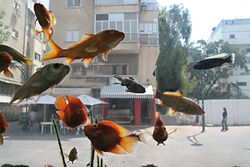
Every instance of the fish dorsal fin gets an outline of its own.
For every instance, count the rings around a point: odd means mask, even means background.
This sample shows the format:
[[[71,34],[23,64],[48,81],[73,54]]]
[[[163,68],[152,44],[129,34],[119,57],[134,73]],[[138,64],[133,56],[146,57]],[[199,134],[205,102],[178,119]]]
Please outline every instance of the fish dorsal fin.
[[[68,101],[69,104],[71,101],[79,101],[79,99],[78,98],[66,95],[66,97]]]
[[[61,96],[57,97],[55,104],[57,106],[55,107],[62,111],[64,111],[64,110],[67,105],[66,101],[64,96]]]
[[[94,148],[97,153],[102,156],[104,156],[104,155],[103,151],[99,150],[95,148]]]
[[[117,128],[118,132],[119,132],[119,136],[124,136],[128,134],[130,132],[128,130],[117,124],[111,121],[102,121],[102,123],[106,124],[111,125],[116,128]]]
[[[85,41],[95,35],[93,34],[84,34],[87,35],[87,36],[76,43],[69,47],[69,49],[74,47],[77,46]]]
[[[109,50],[104,52],[102,57],[104,61],[108,61],[108,56]]]
[[[134,78],[133,77],[129,77],[130,80],[134,80]]]
[[[224,59],[228,57],[226,53],[222,53],[220,54],[219,54],[207,57],[204,59],[214,59],[219,58]]]
[[[89,66],[92,62],[94,58],[95,57],[88,57],[90,58],[85,58],[83,63],[85,67],[86,68],[90,67]]]
[[[179,90],[176,92],[166,92],[162,93],[165,95],[169,95],[182,97],[183,96],[180,92]]]
[[[117,145],[114,149],[110,150],[109,152],[117,154],[127,154],[127,153],[121,146]]]
[[[132,153],[134,149],[138,142],[138,138],[134,137],[122,137],[119,145],[127,152],[130,153]]]
[[[67,58],[67,64],[71,64],[75,59],[73,58]]]
[[[49,11],[51,17],[51,21],[52,25],[55,25],[56,24],[56,20],[54,16],[52,11]]]

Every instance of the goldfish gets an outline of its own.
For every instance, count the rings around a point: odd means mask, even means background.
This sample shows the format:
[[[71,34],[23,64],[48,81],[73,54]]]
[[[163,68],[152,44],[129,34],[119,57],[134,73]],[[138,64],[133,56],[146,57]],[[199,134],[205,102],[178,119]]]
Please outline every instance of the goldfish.
[[[10,66],[12,59],[12,57],[6,52],[0,52],[0,72],[4,71],[4,75],[8,77],[13,78],[13,74],[9,71],[8,67]]]
[[[138,141],[137,137],[132,136],[128,136],[129,132],[128,130],[117,124],[111,121],[102,121],[97,124],[91,124],[84,126],[84,130],[83,130],[85,134],[89,139],[94,147],[97,153],[101,154],[99,155],[104,155],[104,152],[110,152],[116,154],[123,154],[132,153]]]
[[[66,65],[58,63],[53,63],[45,66],[41,68],[28,79],[18,90],[14,92],[11,100],[8,106],[12,104],[15,101],[19,99],[19,102],[26,98],[33,97],[31,96],[39,95],[46,90],[50,88],[52,89],[69,73],[70,69],[68,65]]]
[[[0,45],[0,52],[7,52],[11,57],[12,55],[12,58],[20,63],[24,62],[27,66],[30,66],[32,62],[32,60],[26,59],[28,58],[24,56],[20,53],[14,49],[6,45]]]
[[[73,165],[73,162],[76,160],[78,160],[77,151],[78,150],[74,147],[75,148],[72,148],[69,154],[70,155],[68,155],[64,153],[65,156],[69,158],[69,161],[71,161]]]
[[[67,62],[68,65],[76,59],[82,59],[84,62],[85,67],[88,67],[92,62],[95,56],[97,56],[103,53],[103,58],[106,62],[107,61],[107,57],[109,50],[110,50],[116,46],[125,38],[125,34],[116,30],[105,30],[95,35],[93,34],[87,34],[87,37],[86,37],[77,43],[73,45],[69,48],[67,49],[63,49],[56,45],[56,43],[52,40],[49,41],[49,45],[51,46],[52,50],[51,52],[44,56],[42,60],[45,61],[52,59],[61,58],[66,57],[68,61]]]
[[[194,63],[196,64],[192,67],[195,69],[204,70],[213,68],[217,67],[221,68],[226,67],[229,65],[234,63],[235,58],[235,54],[233,53],[229,55],[225,53],[222,53],[220,54],[208,57],[203,60],[199,61],[201,62]]]
[[[42,32],[44,33],[46,39],[50,40],[52,36],[53,32],[52,26],[55,25],[56,20],[55,19],[54,15],[53,15],[52,11],[48,11],[41,3],[35,3],[34,5],[34,9],[36,17],[37,17],[35,21],[35,26],[37,21],[38,21],[42,29],[42,31],[39,31],[35,29],[34,31],[36,35]]]
[[[164,142],[165,141],[167,140],[169,135],[176,131],[178,129],[176,129],[169,134],[168,133],[165,126],[163,121],[160,117],[160,116],[159,112],[156,112],[156,121],[154,127],[153,135],[152,135],[154,140],[158,142],[157,145],[161,144],[165,145]]]
[[[174,112],[173,113],[177,112],[176,111],[191,115],[198,115],[205,114],[204,110],[196,103],[192,100],[183,96],[178,90],[176,95],[176,93],[168,92],[162,93],[157,89],[156,88],[156,92],[153,98],[153,99],[158,98],[160,101],[160,105],[164,105],[171,108]]]
[[[134,80],[135,79],[131,77],[127,78],[124,78],[124,79],[121,77],[117,75],[113,76],[120,81],[122,86],[126,86],[127,88],[126,92],[127,90],[127,92],[140,93],[144,93],[146,92],[145,88],[141,85],[135,82]]]
[[[4,144],[3,143],[3,138],[2,133],[5,133],[8,126],[8,125],[7,121],[2,112],[0,112],[0,145]]]
[[[78,126],[87,122],[87,110],[84,104],[77,98],[69,96],[66,95],[66,96],[68,103],[67,105],[65,98],[63,97],[65,96],[59,96],[56,101],[55,104],[57,109],[61,110],[62,111],[57,111],[57,113],[62,121],[63,121],[63,123],[67,125],[68,129],[74,129]]]

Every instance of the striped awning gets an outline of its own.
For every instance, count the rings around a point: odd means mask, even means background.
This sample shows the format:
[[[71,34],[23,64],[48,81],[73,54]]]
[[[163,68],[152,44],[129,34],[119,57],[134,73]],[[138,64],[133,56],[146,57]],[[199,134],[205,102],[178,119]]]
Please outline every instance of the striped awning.
[[[117,85],[112,85],[110,86],[105,86],[101,89],[100,96],[102,98],[113,98],[130,99],[137,99],[135,98],[142,99],[152,99],[154,94],[152,86],[144,86],[146,90],[146,92],[144,93],[135,93],[127,92],[125,86]]]

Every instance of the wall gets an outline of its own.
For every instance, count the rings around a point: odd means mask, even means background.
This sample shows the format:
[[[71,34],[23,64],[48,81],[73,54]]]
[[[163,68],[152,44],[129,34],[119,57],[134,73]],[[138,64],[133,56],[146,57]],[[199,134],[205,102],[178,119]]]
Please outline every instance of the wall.
[[[206,124],[208,124],[221,125],[223,108],[224,107],[228,108],[227,109],[228,117],[228,124],[231,125],[250,125],[250,99],[226,99],[224,100],[206,100],[204,101],[205,111],[205,120]],[[200,103],[201,105],[201,100]]]

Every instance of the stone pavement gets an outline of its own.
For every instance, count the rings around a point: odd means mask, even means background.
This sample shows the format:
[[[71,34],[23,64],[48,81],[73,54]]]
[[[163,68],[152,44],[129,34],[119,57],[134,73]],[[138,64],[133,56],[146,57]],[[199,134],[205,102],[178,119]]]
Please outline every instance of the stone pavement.
[[[140,167],[144,165],[151,164],[160,167],[250,167],[250,126],[233,126],[229,127],[229,131],[223,132],[220,131],[220,127],[206,127],[206,133],[200,133],[202,127],[196,126],[167,126],[168,133],[177,127],[177,132],[172,135],[173,139],[169,138],[165,143],[166,145],[156,146],[156,141],[151,141],[147,144],[139,143],[138,144],[133,154],[127,155],[118,155],[107,153],[103,158],[105,164],[109,167]],[[25,164],[34,167],[43,167],[46,163],[51,164],[57,167],[63,167],[55,134],[54,135],[17,135],[9,134],[4,136],[5,142],[3,146],[0,146],[0,164],[6,163],[17,164]],[[90,161],[90,141],[83,135],[76,136],[68,135],[61,135],[63,150],[67,153],[75,146],[78,150],[78,154],[79,160],[73,164],[67,163],[68,167],[84,167]],[[145,131],[152,132],[153,127],[138,130]]]

